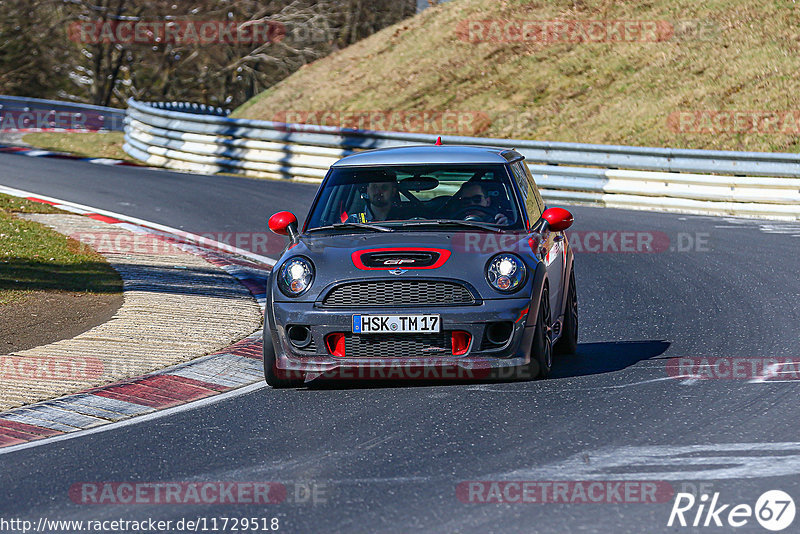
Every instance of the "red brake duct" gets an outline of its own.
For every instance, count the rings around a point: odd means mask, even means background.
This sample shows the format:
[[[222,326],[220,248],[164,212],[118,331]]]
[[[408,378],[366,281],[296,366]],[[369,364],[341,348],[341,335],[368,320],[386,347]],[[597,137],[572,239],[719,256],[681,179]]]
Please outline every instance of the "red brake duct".
[[[345,357],[345,335],[342,333],[331,333],[326,336],[325,339],[326,348],[331,355],[339,357]]]
[[[460,331],[453,331],[451,335],[451,339],[452,355],[457,356],[464,355],[468,350],[472,336],[468,332]]]

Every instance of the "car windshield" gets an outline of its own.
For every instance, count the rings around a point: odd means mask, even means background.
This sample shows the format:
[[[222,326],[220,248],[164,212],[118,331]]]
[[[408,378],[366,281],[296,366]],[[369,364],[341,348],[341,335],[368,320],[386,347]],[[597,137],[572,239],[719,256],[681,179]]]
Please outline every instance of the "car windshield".
[[[342,228],[360,228],[353,223],[360,223],[362,229],[368,230],[371,224],[385,228],[409,227],[423,228],[436,225],[489,226],[496,229],[516,229],[522,226],[520,214],[512,184],[505,166],[501,164],[467,165],[428,165],[353,167],[334,167],[331,172],[309,218],[307,230],[326,228],[346,223]]]

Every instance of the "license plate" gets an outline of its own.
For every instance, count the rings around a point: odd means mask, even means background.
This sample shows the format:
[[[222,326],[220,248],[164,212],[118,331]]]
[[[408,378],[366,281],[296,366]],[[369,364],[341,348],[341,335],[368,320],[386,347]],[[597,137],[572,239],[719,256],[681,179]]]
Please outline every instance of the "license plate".
[[[352,332],[358,334],[403,333],[440,333],[440,315],[353,315],[352,320]]]

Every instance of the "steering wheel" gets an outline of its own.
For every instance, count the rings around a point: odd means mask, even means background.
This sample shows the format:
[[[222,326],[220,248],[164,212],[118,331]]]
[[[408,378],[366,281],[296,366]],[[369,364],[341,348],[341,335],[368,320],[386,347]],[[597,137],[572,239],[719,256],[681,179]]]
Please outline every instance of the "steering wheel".
[[[472,220],[479,221],[489,221],[494,222],[494,216],[497,212],[497,210],[492,208],[478,205],[464,207],[457,211],[453,216],[454,219]],[[476,216],[475,213],[481,214]]]

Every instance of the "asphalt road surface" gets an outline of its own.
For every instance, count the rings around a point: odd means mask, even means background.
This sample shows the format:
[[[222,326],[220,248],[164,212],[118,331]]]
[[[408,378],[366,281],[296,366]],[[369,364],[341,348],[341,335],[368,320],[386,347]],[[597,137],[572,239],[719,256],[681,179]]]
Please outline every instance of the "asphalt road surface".
[[[0,456],[0,519],[153,520],[205,519],[210,532],[212,518],[278,518],[282,532],[729,532],[728,507],[719,517],[724,527],[667,527],[677,492],[718,493],[718,505],[755,504],[765,490],[783,490],[800,503],[800,375],[786,358],[800,359],[800,278],[797,267],[800,225],[658,213],[575,207],[576,270],[581,318],[579,354],[556,360],[552,378],[544,381],[495,383],[366,383],[277,391],[267,387],[178,414]],[[196,232],[263,232],[270,213],[287,208],[302,218],[316,187],[222,176],[201,176],[0,154],[0,184],[102,208]],[[287,488],[284,502],[264,505],[238,504],[77,504],[68,491],[83,482],[204,482],[277,482]],[[475,502],[519,495],[506,481],[537,482],[527,495],[552,497],[548,503]],[[613,481],[639,482],[651,498],[620,494]],[[592,495],[614,502],[581,502],[590,481],[610,482],[591,488]],[[766,532],[752,516],[737,532]],[[696,362],[705,357],[710,367],[679,367],[676,362]],[[692,379],[685,369],[704,369],[709,379]],[[636,242],[656,243],[657,252],[637,251]],[[691,525],[700,502],[684,514]],[[770,369],[783,379],[763,378]],[[548,486],[551,481],[570,481],[570,485]],[[786,531],[796,531],[800,517]]]

